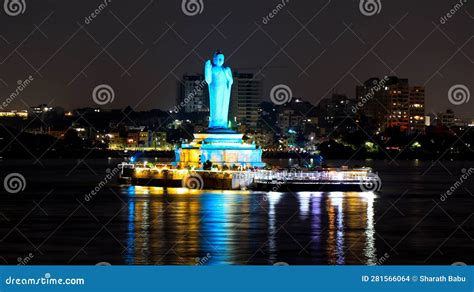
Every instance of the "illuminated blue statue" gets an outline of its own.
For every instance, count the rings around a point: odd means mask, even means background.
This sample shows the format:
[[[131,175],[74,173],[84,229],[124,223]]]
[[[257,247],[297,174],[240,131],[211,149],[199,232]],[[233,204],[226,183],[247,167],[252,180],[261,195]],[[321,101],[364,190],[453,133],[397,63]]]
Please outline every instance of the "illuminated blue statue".
[[[227,169],[231,167],[252,168],[262,168],[266,165],[262,160],[262,149],[257,147],[256,143],[249,144],[244,142],[243,138],[243,134],[233,131],[229,126],[229,109],[233,79],[231,68],[224,66],[224,54],[218,50],[213,57],[213,61],[209,60],[205,63],[204,74],[208,86],[210,98],[210,110],[209,129],[201,133],[195,133],[193,141],[189,143],[182,144],[181,147],[176,149],[174,165],[180,168],[203,169],[207,170],[210,168]]]
[[[231,68],[224,66],[224,60],[225,58],[223,52],[217,51],[213,57],[213,61],[208,60],[205,64],[204,75],[205,75],[205,79],[208,84],[210,99],[210,114],[209,129],[228,129],[228,122],[229,108],[232,84],[233,84],[233,78]]]

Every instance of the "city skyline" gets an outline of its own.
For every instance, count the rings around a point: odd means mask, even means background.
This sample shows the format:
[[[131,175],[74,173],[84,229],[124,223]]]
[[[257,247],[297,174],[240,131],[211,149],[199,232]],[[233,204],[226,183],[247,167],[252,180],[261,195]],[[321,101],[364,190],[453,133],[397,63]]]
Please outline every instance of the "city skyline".
[[[462,84],[472,90],[472,35],[467,28],[473,20],[467,3],[448,21],[440,19],[458,2],[441,3],[400,1],[396,3],[385,1],[379,14],[369,17],[360,12],[358,2],[340,3],[329,1],[314,1],[311,5],[289,1],[284,5],[276,6],[282,2],[252,3],[248,1],[225,4],[214,1],[206,1],[202,13],[195,16],[188,16],[183,13],[180,3],[165,3],[154,1],[142,1],[134,4],[109,2],[95,17],[88,17],[101,4],[82,5],[74,3],[60,4],[45,4],[29,3],[24,15],[16,17],[1,17],[0,24],[5,27],[14,26],[16,31],[5,31],[1,36],[0,95],[5,99],[14,92],[18,80],[24,80],[32,76],[34,80],[5,110],[18,109],[43,103],[68,109],[93,106],[92,93],[96,86],[106,84],[112,87],[116,97],[106,108],[123,108],[129,105],[136,110],[160,109],[168,110],[173,108],[179,93],[176,84],[185,73],[202,72],[202,61],[211,58],[209,52],[219,48],[228,55],[228,62],[237,71],[258,73],[257,77],[265,79],[261,101],[269,101],[272,86],[285,84],[291,88],[294,97],[301,97],[316,105],[335,91],[355,99],[355,87],[370,78],[391,75],[409,79],[412,85],[426,86],[426,114],[452,109],[462,118],[472,118],[473,104],[468,102],[460,106],[449,103],[448,92],[453,85]],[[273,11],[279,12],[270,17],[266,17]],[[215,44],[225,44],[217,48]]]
[[[474,91],[472,5],[468,0],[431,1],[427,0],[304,0],[231,1],[211,0],[62,1],[4,0],[0,17],[0,197],[0,262],[6,269],[4,287],[71,286],[76,283],[87,289],[111,288],[106,281],[116,281],[112,273],[103,278],[87,270],[130,265],[146,270],[158,266],[212,266],[212,273],[230,266],[259,266],[283,282],[276,287],[293,291],[304,289],[300,280],[287,273],[293,267],[330,266],[335,277],[327,284],[304,275],[318,289],[340,290],[345,277],[333,272],[348,264],[361,267],[353,288],[381,290],[384,283],[415,290],[416,281],[423,290],[464,288],[473,283],[461,267],[473,264],[472,244],[474,240],[474,164],[474,101],[469,100]],[[185,284],[157,282],[163,290],[179,290],[183,284],[192,292],[202,277],[202,267]],[[255,284],[245,280],[241,290],[269,290],[271,277]],[[142,280],[128,274],[121,289],[134,282],[133,291],[146,289]],[[204,285],[208,291],[223,291],[231,282],[227,280]],[[365,272],[363,266],[388,266],[381,273]],[[10,268],[27,265],[42,267],[40,272]],[[418,267],[408,274],[392,267]],[[78,273],[66,270],[69,265],[82,267]],[[49,270],[52,265],[61,265],[62,270]]]
[[[208,98],[209,100],[208,91],[204,89],[206,82],[203,80],[204,74],[196,73],[192,74],[186,73],[183,77],[183,81],[177,83],[179,88],[175,97],[175,104],[170,108],[155,108],[135,109],[131,107],[131,109],[137,112],[144,112],[158,110],[164,112],[183,113],[192,113],[209,112]],[[100,109],[103,111],[119,111],[127,109],[131,105],[126,105],[123,107],[115,107],[111,105],[104,107],[95,103],[74,108],[67,108],[60,106],[51,106],[45,103],[35,104],[29,107],[23,107],[13,108],[7,103],[7,107],[3,107],[0,103],[0,112],[5,113],[18,113],[35,112],[37,108],[44,107],[52,109],[59,109],[63,110],[67,113],[71,113],[83,109]],[[350,95],[336,91],[330,93],[330,95],[321,99],[318,104],[314,104],[309,100],[304,97],[297,96],[293,96],[291,101],[280,104],[276,104],[271,100],[259,99],[259,103],[255,106],[260,109],[260,105],[265,102],[272,103],[276,106],[280,106],[285,105],[297,100],[308,102],[312,104],[312,111],[324,104],[320,103],[329,100],[335,96],[342,96],[355,103],[359,101],[361,97],[360,94]],[[467,120],[474,119],[474,115],[463,116],[459,116],[455,105],[436,112],[425,112],[423,116],[429,116],[436,115],[450,111],[454,113],[457,118],[461,118]],[[258,80],[248,76],[253,76],[253,73],[238,73],[237,77],[242,76],[247,76],[244,80],[249,80],[260,83],[260,86],[264,84],[263,80]],[[377,76],[367,80],[362,84],[355,87],[356,92],[368,82],[375,80],[380,80]],[[232,91],[235,96],[234,107],[235,107],[239,99],[237,87]],[[385,78],[397,78],[403,80],[409,80],[396,76],[384,76],[381,80]],[[352,111],[356,110],[366,111],[355,105]],[[236,108],[231,108],[229,114],[235,114]],[[414,88],[423,88],[423,94],[425,88],[418,86],[411,86]],[[244,98],[247,98],[244,92]]]

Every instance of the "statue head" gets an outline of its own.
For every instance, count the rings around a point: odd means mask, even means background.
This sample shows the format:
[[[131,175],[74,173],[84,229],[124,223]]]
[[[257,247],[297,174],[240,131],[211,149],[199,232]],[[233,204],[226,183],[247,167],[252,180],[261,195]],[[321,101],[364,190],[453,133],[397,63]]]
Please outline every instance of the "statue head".
[[[223,53],[219,50],[215,52],[213,58],[213,63],[215,66],[219,66],[219,67],[223,66],[225,58]]]

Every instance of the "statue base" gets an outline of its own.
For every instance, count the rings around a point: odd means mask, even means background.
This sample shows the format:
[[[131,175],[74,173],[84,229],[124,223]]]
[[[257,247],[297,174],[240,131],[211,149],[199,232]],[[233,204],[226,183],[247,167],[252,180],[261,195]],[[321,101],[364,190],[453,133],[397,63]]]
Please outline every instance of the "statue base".
[[[237,132],[231,129],[219,128],[211,128],[205,131],[207,132],[204,133],[213,134],[238,134]]]
[[[181,148],[175,149],[175,160],[174,165],[181,168],[193,167],[197,168],[201,168],[206,161],[211,161],[213,166],[217,166],[222,169],[225,166],[231,169],[236,167],[257,168],[262,168],[266,166],[262,159],[262,150],[257,148],[255,144],[246,144],[243,140],[243,135],[229,129],[210,129],[203,133],[194,134],[194,140],[189,144],[182,144]]]

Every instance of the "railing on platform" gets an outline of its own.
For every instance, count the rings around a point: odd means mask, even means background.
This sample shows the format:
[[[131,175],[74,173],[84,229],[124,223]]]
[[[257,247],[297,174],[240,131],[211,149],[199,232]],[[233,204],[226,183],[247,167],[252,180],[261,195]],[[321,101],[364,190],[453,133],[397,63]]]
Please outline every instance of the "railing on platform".
[[[366,168],[350,169],[344,168],[340,169],[334,168],[328,168],[315,171],[309,171],[292,169],[276,170],[209,170],[195,169],[191,170],[181,169],[175,169],[166,164],[148,165],[141,163],[123,163],[119,165],[122,169],[126,168],[133,169],[140,172],[144,170],[151,173],[155,173],[154,170],[159,173],[165,169],[168,174],[177,173],[183,174],[185,173],[194,174],[192,173],[200,174],[213,175],[226,174],[232,176],[233,179],[249,181],[256,183],[293,182],[317,182],[326,181],[330,182],[345,181],[369,181],[378,179],[378,175],[373,173],[371,168]]]

